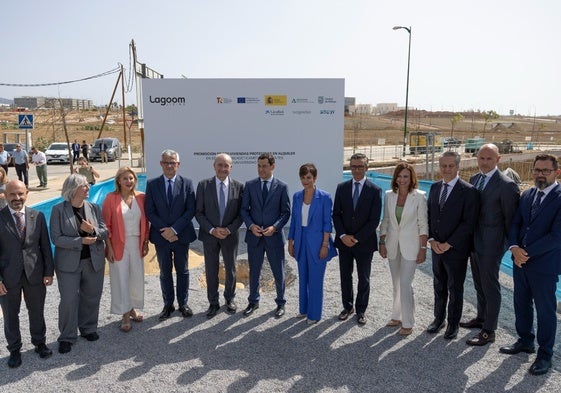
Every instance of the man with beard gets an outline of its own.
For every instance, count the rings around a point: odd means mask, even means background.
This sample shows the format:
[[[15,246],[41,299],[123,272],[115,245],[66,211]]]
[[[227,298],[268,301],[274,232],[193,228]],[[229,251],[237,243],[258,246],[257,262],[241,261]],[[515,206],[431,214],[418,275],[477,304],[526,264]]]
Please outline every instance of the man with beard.
[[[508,354],[527,353],[535,353],[534,341],[536,337],[533,326],[535,304],[537,318],[537,340],[539,347],[537,357],[529,369],[531,375],[541,375],[547,373],[550,368],[557,327],[556,308],[557,304],[555,292],[559,274],[561,274],[561,186],[555,181],[560,172],[557,157],[547,154],[536,155],[533,166],[534,187],[524,192],[509,232],[509,240],[513,261],[515,326],[519,339],[512,345],[501,347],[500,352]]]

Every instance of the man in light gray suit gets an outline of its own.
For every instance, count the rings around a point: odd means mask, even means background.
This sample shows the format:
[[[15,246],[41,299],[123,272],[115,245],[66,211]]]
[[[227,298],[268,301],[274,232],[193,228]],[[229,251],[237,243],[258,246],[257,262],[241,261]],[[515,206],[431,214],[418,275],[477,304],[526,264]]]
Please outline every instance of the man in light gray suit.
[[[219,257],[221,251],[223,257],[225,272],[225,283],[224,296],[226,303],[227,311],[232,314],[236,312],[237,306],[234,301],[235,294],[236,276],[235,262],[237,254],[239,235],[238,231],[243,221],[240,214],[243,184],[229,177],[232,167],[232,158],[226,154],[219,154],[215,157],[214,164],[215,176],[199,182],[196,193],[196,212],[195,216],[200,226],[199,231],[199,240],[203,241],[207,290],[207,294],[210,305],[206,315],[210,318],[214,317],[220,308],[218,287]]]
[[[466,328],[477,328],[481,329],[479,333],[465,342],[470,346],[482,346],[495,341],[495,331],[497,327],[501,301],[500,285],[498,280],[501,260],[508,246],[507,236],[513,218],[517,208],[520,195],[518,186],[498,169],[497,165],[501,157],[495,144],[487,144],[480,147],[477,157],[480,173],[471,177],[470,182],[480,193],[480,205],[479,216],[474,235],[474,246],[471,255],[471,266],[474,284],[477,294],[477,316],[469,321],[461,322],[460,326]]]
[[[22,364],[20,351],[22,346],[19,319],[20,306],[23,292],[29,318],[29,326],[32,343],[36,346],[35,350],[41,358],[46,358],[52,355],[52,351],[46,346],[46,326],[44,316],[44,310],[46,287],[53,283],[54,266],[50,242],[45,217],[42,213],[25,206],[28,191],[24,183],[18,180],[14,180],[8,183],[5,192],[8,205],[0,211],[0,302],[4,318],[4,330],[10,356],[8,362],[10,368],[18,367]]]

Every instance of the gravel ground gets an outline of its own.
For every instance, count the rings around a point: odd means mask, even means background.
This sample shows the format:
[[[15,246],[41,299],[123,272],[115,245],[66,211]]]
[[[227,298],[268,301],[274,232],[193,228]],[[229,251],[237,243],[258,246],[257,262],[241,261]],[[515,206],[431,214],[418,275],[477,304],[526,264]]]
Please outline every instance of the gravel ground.
[[[274,319],[274,292],[262,293],[261,307],[250,317],[244,318],[241,312],[230,316],[222,310],[215,318],[208,320],[205,315],[207,306],[206,289],[201,287],[203,267],[191,269],[189,303],[196,315],[184,320],[177,311],[169,320],[159,323],[157,319],[162,303],[158,276],[146,276],[145,321],[135,324],[128,335],[119,331],[119,316],[109,314],[110,295],[107,277],[101,305],[99,327],[100,340],[92,343],[80,338],[69,354],[62,355],[56,352],[58,291],[56,284],[48,289],[46,311],[48,344],[56,353],[44,361],[34,353],[29,337],[26,311],[22,306],[23,364],[19,369],[9,369],[6,364],[8,354],[2,334],[0,353],[0,390],[7,392],[27,392],[39,389],[43,392],[348,392],[401,392],[406,391],[443,392],[559,392],[561,384],[561,351],[557,344],[553,371],[542,377],[531,376],[527,371],[534,355],[507,356],[499,353],[498,348],[515,340],[511,277],[503,276],[503,303],[496,343],[482,348],[468,347],[464,341],[474,333],[462,328],[457,340],[445,341],[441,334],[429,335],[423,331],[432,319],[432,277],[429,261],[419,268],[414,282],[417,324],[411,337],[401,338],[395,334],[397,329],[385,327],[391,311],[391,282],[387,263],[376,254],[372,267],[370,305],[367,311],[368,323],[363,327],[358,326],[354,318],[341,323],[336,317],[340,311],[339,270],[336,258],[329,263],[325,280],[324,317],[318,324],[308,328],[304,320],[296,319],[298,296],[296,282],[287,288],[286,316]],[[464,314],[467,319],[474,315],[475,294],[469,275],[466,284]],[[245,308],[248,288],[240,288],[236,294],[239,309]],[[289,258],[288,265],[297,273],[295,261]],[[201,251],[201,244],[195,241],[192,248]]]

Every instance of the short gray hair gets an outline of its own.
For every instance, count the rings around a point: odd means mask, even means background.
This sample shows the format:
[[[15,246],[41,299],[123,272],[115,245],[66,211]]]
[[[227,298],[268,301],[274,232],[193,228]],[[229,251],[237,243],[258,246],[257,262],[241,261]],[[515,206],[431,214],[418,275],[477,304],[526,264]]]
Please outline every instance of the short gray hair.
[[[455,160],[456,167],[458,167],[459,168],[461,157],[457,152],[453,151],[446,151],[442,153],[439,158],[439,162],[440,162],[442,158],[449,157],[453,157]]]
[[[70,174],[65,180],[62,187],[61,195],[64,200],[70,202],[74,196],[78,188],[88,184],[86,177],[80,174]]]
[[[168,157],[174,158],[177,162],[180,162],[179,152],[178,154],[176,151],[169,149],[165,149],[161,154],[161,158]]]

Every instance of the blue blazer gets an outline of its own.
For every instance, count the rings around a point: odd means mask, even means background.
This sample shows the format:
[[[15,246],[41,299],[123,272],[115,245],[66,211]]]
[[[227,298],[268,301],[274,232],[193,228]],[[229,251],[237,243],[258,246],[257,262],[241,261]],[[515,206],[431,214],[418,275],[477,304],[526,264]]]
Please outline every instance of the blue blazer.
[[[245,242],[250,246],[256,246],[262,238],[265,242],[266,247],[284,247],[285,237],[282,229],[287,223],[290,217],[290,202],[288,194],[288,186],[283,182],[273,177],[265,204],[263,204],[260,177],[246,182],[242,197],[241,216],[248,230],[246,231]],[[272,225],[276,228],[276,232],[271,236],[256,237],[249,229],[253,224],[266,228]]]
[[[522,194],[519,206],[511,225],[509,233],[509,246],[517,245],[527,251],[530,258],[523,266],[524,269],[547,274],[561,274],[561,185],[557,184],[543,200],[534,218],[530,220],[531,209],[537,190],[535,186]],[[519,268],[514,264],[513,269]]]
[[[337,187],[333,208],[333,221],[336,231],[335,246],[339,248],[346,247],[339,237],[344,234],[349,235],[353,235],[359,242],[352,248],[364,252],[377,251],[378,245],[376,230],[380,221],[382,205],[382,189],[366,178],[365,182],[357,203],[356,209],[353,209],[352,190],[354,179],[341,183]]]
[[[196,239],[196,235],[192,221],[195,213],[195,194],[191,180],[177,174],[174,185],[172,202],[171,207],[168,206],[166,192],[164,175],[158,177],[148,180],[146,189],[145,204],[145,209],[146,215],[151,224],[150,229],[149,238],[151,242],[158,246],[169,244],[160,234],[160,229],[167,227],[172,227],[177,234],[179,243],[184,244],[188,244],[192,242]]]
[[[291,221],[288,238],[294,240],[295,259],[300,260],[300,253],[302,249],[302,243],[306,243],[306,248],[312,250],[317,250],[317,258],[319,261],[319,252],[322,246],[324,233],[332,233],[332,227],[331,215],[332,211],[332,202],[330,194],[327,192],[316,188],[312,200],[309,210],[306,231],[307,236],[303,238],[302,223],[302,211],[304,191],[296,192],[293,197],[293,201]],[[329,241],[328,256],[321,261],[328,261],[338,255],[330,235]]]

